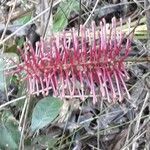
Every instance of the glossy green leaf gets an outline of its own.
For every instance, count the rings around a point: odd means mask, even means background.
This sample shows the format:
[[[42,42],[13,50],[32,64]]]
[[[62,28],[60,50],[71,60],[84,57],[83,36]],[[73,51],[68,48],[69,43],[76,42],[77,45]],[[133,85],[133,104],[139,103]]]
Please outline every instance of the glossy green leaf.
[[[46,126],[51,123],[51,122],[55,120],[59,113],[62,105],[63,103],[62,101],[57,98],[51,97],[47,97],[43,99],[38,102],[35,107],[33,111],[32,117],[31,128],[32,131],[38,130]]]

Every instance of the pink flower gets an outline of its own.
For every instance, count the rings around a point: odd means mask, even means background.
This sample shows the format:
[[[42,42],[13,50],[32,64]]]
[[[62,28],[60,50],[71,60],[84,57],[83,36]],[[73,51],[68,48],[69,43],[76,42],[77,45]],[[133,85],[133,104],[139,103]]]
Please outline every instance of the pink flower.
[[[24,63],[18,66],[17,71],[24,71],[26,75],[26,79],[28,82],[28,90],[30,94],[35,94],[39,95],[41,93],[44,95],[48,95],[50,89],[52,89],[55,96],[58,96],[62,98],[67,98],[78,97],[84,100],[88,97],[93,97],[93,103],[97,103],[98,96],[105,98],[107,98],[108,102],[114,102],[117,100],[122,101],[125,92],[130,99],[130,96],[124,81],[127,77],[127,73],[125,69],[124,62],[130,50],[131,44],[131,36],[127,38],[126,44],[122,44],[125,37],[122,31],[122,21],[120,18],[120,27],[117,31],[116,24],[116,19],[113,17],[111,25],[106,24],[105,19],[100,22],[100,26],[96,29],[94,21],[92,24],[91,29],[88,29],[81,25],[80,30],[80,36],[78,36],[74,28],[73,30],[66,32],[64,32],[58,36],[51,37],[49,41],[43,40],[36,44],[36,50],[34,50],[32,46],[28,44],[29,51],[27,51],[27,46],[25,46],[24,50],[19,49]],[[121,53],[125,53],[122,57]]]

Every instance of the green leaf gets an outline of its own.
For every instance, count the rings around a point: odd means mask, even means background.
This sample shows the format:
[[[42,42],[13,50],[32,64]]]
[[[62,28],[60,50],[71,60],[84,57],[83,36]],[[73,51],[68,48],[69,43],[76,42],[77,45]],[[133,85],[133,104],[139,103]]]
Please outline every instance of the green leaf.
[[[23,25],[30,21],[32,18],[32,13],[31,12],[29,13],[26,15],[25,15],[19,19],[14,22],[15,24],[19,25]]]
[[[20,47],[22,47],[25,42],[25,38],[23,37],[17,37],[16,40],[16,45]]]
[[[34,144],[38,143],[39,145],[43,145],[50,149],[51,147],[51,149],[55,147],[55,145],[59,139],[54,137],[51,135],[41,135],[39,136],[33,139],[35,140],[31,143]]]
[[[54,32],[58,32],[63,30],[67,25],[68,24],[68,20],[64,14],[65,13],[58,13],[55,17],[54,21],[53,30]]]
[[[11,45],[10,48],[8,44],[5,49],[5,53],[17,53],[17,45],[15,43],[14,45]]]
[[[62,31],[67,25],[68,23],[68,19],[70,15],[71,12],[74,11],[78,11],[79,9],[79,3],[75,0],[64,0],[66,1],[62,1],[59,6],[57,11],[54,17],[53,31],[56,32]]]
[[[57,98],[51,97],[47,97],[43,99],[38,102],[35,107],[33,111],[31,125],[31,130],[33,131],[38,130],[46,126],[56,119],[56,118],[59,114],[61,107],[63,103],[62,101]]]
[[[0,148],[3,149],[13,150],[17,150],[18,148],[20,137],[20,132],[18,130],[18,126],[17,122],[10,112],[6,111],[2,112],[0,120],[0,138],[1,136],[0,144]]]

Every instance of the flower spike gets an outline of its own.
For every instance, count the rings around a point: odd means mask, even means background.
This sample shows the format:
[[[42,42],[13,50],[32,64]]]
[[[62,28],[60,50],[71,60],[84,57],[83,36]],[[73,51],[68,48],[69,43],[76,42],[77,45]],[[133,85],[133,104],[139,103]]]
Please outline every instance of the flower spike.
[[[131,46],[131,36],[127,38],[126,44],[123,44],[123,39],[125,38],[125,34],[122,31],[122,19],[120,19],[120,27],[118,30],[116,23],[116,18],[112,18],[112,24],[108,26],[104,18],[100,23],[100,28],[96,29],[95,23],[93,21],[90,30],[81,25],[80,28],[80,35],[77,35],[77,31],[73,28],[69,33],[72,33],[68,36],[68,31],[62,33],[58,36],[51,37],[49,41],[43,40],[36,44],[36,48],[35,51],[29,43],[29,51],[21,50],[20,49],[20,53],[23,59],[23,65],[19,65],[17,69],[18,72],[24,71],[26,74],[26,79],[28,82],[28,90],[30,94],[37,94],[48,95],[50,89],[52,89],[54,96],[58,96],[62,98],[69,97],[78,97],[84,100],[89,96],[93,97],[93,103],[95,104],[98,100],[98,96],[105,98],[107,98],[108,102],[122,101],[125,92],[130,99],[130,96],[126,86],[124,80],[127,74],[125,69],[124,62],[130,50]],[[124,53],[124,56],[121,54]]]

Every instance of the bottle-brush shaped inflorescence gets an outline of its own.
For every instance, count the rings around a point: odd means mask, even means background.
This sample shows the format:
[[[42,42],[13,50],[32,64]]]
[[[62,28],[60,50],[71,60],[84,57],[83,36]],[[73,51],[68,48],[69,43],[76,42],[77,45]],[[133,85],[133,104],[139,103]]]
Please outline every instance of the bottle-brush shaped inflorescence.
[[[120,25],[118,29],[116,26],[116,20],[114,17],[110,25],[106,24],[105,18],[101,21],[99,27],[96,28],[94,22],[92,22],[91,28],[85,28],[82,24],[80,27],[80,34],[73,28],[72,30],[64,32],[56,36],[54,35],[48,40],[42,40],[36,44],[36,49],[33,49],[31,44],[24,46],[24,49],[19,49],[20,53],[23,60],[22,64],[18,65],[17,72],[25,72],[26,78],[28,85],[28,92],[31,94],[35,94],[39,95],[40,93],[45,96],[49,94],[50,89],[52,89],[54,96],[58,96],[62,98],[67,98],[78,97],[84,100],[89,96],[93,98],[93,103],[96,103],[98,98],[106,98],[109,102],[122,101],[124,94],[125,94],[130,98],[127,88],[125,84],[125,80],[127,77],[127,73],[125,69],[124,61],[128,55],[131,48],[131,35],[125,40],[125,35],[122,31],[122,21],[120,18]]]

